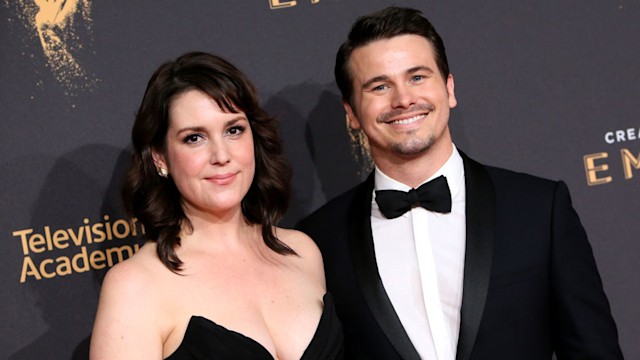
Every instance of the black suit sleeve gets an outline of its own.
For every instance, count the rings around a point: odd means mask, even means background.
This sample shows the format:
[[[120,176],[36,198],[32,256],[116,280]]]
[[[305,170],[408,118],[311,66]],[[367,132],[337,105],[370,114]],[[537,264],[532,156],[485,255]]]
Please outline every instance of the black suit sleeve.
[[[619,345],[617,331],[597,268],[591,247],[588,242],[586,233],[572,205],[568,189],[563,182],[559,182],[555,190],[553,205],[552,223],[551,266],[552,295],[553,337],[555,351],[559,360],[568,359],[623,359]]]

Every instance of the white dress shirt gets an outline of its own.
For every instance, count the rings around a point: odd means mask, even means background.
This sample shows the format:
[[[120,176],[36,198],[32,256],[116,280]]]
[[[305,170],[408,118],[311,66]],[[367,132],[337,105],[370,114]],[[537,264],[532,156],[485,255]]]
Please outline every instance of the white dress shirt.
[[[460,311],[462,299],[465,246],[465,186],[463,160],[454,145],[452,154],[444,165],[424,183],[441,175],[447,178],[452,198],[452,213],[444,214],[428,211],[422,208],[414,208],[398,218],[388,220],[380,212],[373,193],[371,221],[376,260],[383,285],[397,314],[409,337],[422,359],[455,360],[460,322]],[[376,167],[375,172],[375,190],[397,190],[408,191],[410,187],[388,177]]]

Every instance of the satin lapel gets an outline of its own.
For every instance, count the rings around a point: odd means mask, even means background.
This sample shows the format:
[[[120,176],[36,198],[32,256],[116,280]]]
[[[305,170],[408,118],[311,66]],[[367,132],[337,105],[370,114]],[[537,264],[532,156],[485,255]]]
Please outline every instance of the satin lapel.
[[[373,174],[360,186],[349,211],[349,246],[359,286],[370,310],[383,332],[403,359],[414,359],[419,360],[420,358],[404,329],[387,295],[380,278],[376,261],[370,221],[373,186]]]
[[[466,243],[460,331],[457,350],[456,360],[465,360],[469,359],[474,345],[484,310],[488,290],[492,261],[496,216],[495,196],[491,180],[485,167],[461,153],[464,163],[466,190]]]

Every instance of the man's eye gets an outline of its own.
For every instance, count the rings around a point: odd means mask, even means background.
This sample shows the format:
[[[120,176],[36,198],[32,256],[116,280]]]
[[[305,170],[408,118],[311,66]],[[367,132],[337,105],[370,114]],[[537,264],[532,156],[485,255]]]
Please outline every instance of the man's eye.
[[[424,79],[424,76],[420,75],[415,75],[412,77],[412,81],[417,82],[415,81],[420,81]]]
[[[386,85],[379,85],[374,87],[373,86],[372,91],[381,91],[385,89],[386,89]]]

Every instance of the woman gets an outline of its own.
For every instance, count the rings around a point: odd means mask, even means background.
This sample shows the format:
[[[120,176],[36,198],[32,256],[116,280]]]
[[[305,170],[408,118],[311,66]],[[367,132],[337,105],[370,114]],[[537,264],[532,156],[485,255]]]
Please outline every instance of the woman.
[[[128,213],[143,223],[148,241],[134,256],[110,269],[103,283],[91,343],[91,359],[108,359],[333,359],[342,357],[342,329],[334,313],[332,299],[326,293],[321,255],[312,240],[301,232],[275,227],[287,207],[290,185],[290,170],[283,157],[275,119],[269,117],[259,105],[254,87],[238,69],[221,58],[205,53],[189,53],[159,67],[150,80],[132,130],[133,156],[123,187],[123,197]]]

